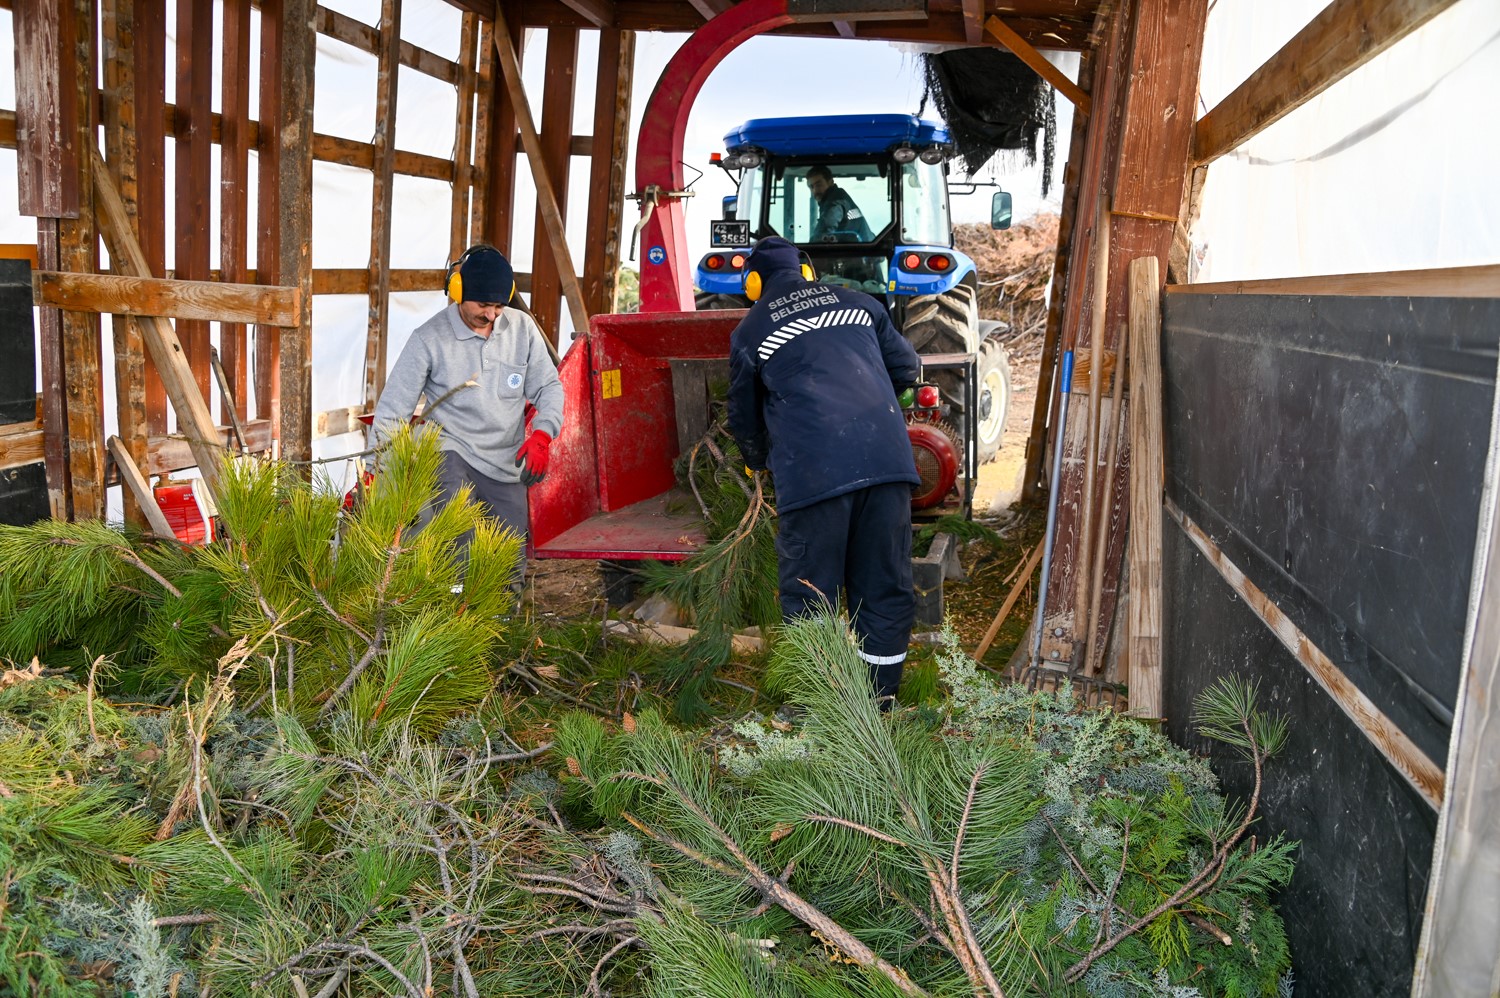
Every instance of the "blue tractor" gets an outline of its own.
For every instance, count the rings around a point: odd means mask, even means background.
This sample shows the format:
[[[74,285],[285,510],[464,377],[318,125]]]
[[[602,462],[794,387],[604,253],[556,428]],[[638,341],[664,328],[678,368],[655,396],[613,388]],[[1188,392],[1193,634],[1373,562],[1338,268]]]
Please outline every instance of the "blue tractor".
[[[978,280],[973,260],[955,250],[949,211],[949,138],[944,126],[909,115],[885,114],[753,119],[725,135],[726,151],[716,162],[737,180],[737,195],[724,201],[724,217],[711,223],[711,248],[696,267],[697,308],[744,308],[743,263],[756,239],[777,234],[805,250],[820,280],[865,291],[885,304],[896,326],[923,356],[971,354],[978,358],[972,383],[962,365],[929,364],[926,377],[940,389],[942,422],[955,434],[960,451],[981,463],[992,459],[999,449],[1010,393],[1008,361],[999,337],[1007,327],[978,317]],[[992,227],[1007,228],[1010,223],[1010,195],[1000,190],[992,200]],[[971,431],[977,445],[972,452],[962,444]]]

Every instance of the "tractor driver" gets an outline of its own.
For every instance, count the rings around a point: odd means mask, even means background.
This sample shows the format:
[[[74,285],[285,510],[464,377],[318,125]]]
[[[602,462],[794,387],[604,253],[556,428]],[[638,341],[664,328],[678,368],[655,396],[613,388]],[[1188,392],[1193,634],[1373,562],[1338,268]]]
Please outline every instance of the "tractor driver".
[[[731,335],[728,424],[749,470],[771,469],[777,493],[779,594],[784,620],[814,612],[843,595],[877,698],[888,709],[899,687],[915,609],[910,553],[912,486],[919,482],[897,393],[920,377],[920,357],[895,328],[881,303],[861,292],[813,281],[795,246],[778,236],[761,239],[747,260],[745,290],[754,305]]]
[[[525,539],[528,529],[526,488],[541,481],[547,472],[550,445],[563,425],[563,391],[548,346],[534,320],[523,309],[510,307],[515,294],[514,271],[505,256],[493,247],[481,244],[471,247],[450,267],[446,290],[452,302],[414,330],[390,372],[372,418],[371,444],[410,420],[419,397],[427,396],[425,414],[439,427],[443,464],[439,477],[440,501],[447,502],[466,482],[490,516]],[[528,402],[536,410],[528,431],[525,412]],[[469,538],[459,542],[466,549]]]
[[[810,238],[810,242],[871,242],[874,236],[863,214],[848,193],[836,184],[830,169],[823,165],[815,165],[808,170],[806,184],[818,205],[818,217]]]

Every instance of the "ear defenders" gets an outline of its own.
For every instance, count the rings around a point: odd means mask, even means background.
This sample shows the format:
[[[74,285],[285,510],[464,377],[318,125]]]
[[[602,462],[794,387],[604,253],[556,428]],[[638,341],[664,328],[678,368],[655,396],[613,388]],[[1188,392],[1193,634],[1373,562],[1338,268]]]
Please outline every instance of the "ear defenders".
[[[455,303],[460,303],[464,302],[463,291],[463,282],[461,272],[464,263],[475,251],[491,248],[484,244],[477,244],[465,250],[456,261],[449,264],[446,273],[444,287],[448,298]],[[517,288],[514,280],[507,301],[514,299]]]
[[[758,271],[746,271],[743,280],[743,290],[746,297],[753,302],[759,300],[763,292],[763,281],[761,275]],[[799,252],[800,260],[800,271],[803,278],[808,281],[816,280],[816,274],[810,262],[810,257],[804,252]]]

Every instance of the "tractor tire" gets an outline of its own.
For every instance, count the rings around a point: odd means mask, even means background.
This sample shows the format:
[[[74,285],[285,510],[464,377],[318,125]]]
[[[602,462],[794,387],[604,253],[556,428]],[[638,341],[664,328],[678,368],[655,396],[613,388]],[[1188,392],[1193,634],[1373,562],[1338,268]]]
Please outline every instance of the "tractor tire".
[[[744,309],[749,308],[751,303],[744,295],[723,294],[700,292],[695,295],[695,309],[700,310],[721,310]]]
[[[1008,356],[998,338],[988,337],[981,345],[978,362],[978,397],[977,454],[980,465],[994,460],[1000,450],[1011,396],[1010,374]]]
[[[976,289],[972,285],[960,284],[938,295],[915,296],[906,310],[903,334],[920,355],[926,355],[976,352],[979,345]],[[925,372],[926,379],[938,387],[947,406],[950,420],[960,428],[967,426],[963,370],[956,368],[939,368]]]

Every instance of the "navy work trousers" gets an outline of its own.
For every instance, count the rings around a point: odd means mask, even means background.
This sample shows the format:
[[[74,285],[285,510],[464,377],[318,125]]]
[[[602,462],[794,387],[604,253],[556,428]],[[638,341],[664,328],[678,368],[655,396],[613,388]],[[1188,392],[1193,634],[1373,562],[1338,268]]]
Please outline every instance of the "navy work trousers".
[[[871,665],[872,682],[878,697],[893,697],[899,685],[916,607],[911,568],[911,486],[903,481],[867,487],[779,514],[778,554],[780,598],[784,620],[814,613],[843,596],[861,646],[861,657]]]

